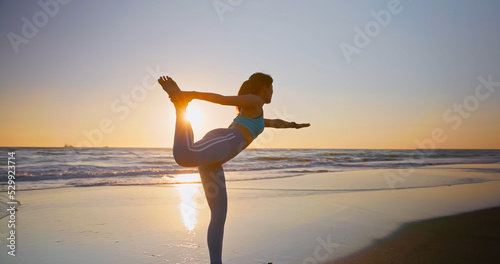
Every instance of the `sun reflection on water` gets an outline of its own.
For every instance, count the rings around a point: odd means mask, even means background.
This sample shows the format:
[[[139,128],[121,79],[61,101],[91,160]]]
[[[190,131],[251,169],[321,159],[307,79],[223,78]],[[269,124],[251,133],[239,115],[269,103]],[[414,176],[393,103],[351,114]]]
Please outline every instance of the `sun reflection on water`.
[[[194,173],[190,174],[180,174],[176,175],[174,179],[170,180],[174,183],[201,183],[201,181],[199,175],[200,174]]]
[[[199,182],[194,184],[177,184],[176,188],[179,192],[181,198],[181,202],[179,206],[183,222],[186,228],[189,232],[193,231],[198,221],[198,217],[197,213],[198,207],[195,197],[198,192],[200,186]],[[179,176],[179,182],[194,182],[199,181],[199,176],[196,181],[196,179],[190,174]]]

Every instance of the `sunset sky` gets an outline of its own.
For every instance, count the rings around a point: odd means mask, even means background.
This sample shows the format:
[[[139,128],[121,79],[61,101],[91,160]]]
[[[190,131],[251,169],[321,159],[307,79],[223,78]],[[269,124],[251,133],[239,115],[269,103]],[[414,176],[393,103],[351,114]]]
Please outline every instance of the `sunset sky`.
[[[68,0],[14,1],[0,1],[0,125],[0,146],[62,147],[66,144],[91,147],[172,147],[174,131],[174,107],[156,81],[162,73],[171,76],[183,90],[193,90],[235,95],[241,84],[254,72],[269,73],[274,79],[273,102],[264,108],[266,118],[280,118],[290,121],[311,123],[311,127],[298,130],[267,129],[250,147],[261,148],[411,149],[418,148],[500,148],[500,1],[416,1],[400,0],[363,1],[195,0],[156,1],[91,0],[87,1]],[[195,101],[189,107],[197,140],[212,128],[227,127],[236,115],[236,108]]]

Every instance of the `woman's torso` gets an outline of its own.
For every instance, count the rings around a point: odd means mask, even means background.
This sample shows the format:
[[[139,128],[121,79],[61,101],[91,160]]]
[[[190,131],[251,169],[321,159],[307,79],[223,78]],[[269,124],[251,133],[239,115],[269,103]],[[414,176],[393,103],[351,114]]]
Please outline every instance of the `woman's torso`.
[[[241,108],[241,112],[237,115],[244,117],[255,119],[260,117],[263,116],[263,111],[262,107],[258,107],[260,108]],[[233,128],[239,130],[243,135],[245,139],[245,148],[254,140],[254,136],[253,135],[246,127],[241,124],[237,123],[233,123],[229,128]]]

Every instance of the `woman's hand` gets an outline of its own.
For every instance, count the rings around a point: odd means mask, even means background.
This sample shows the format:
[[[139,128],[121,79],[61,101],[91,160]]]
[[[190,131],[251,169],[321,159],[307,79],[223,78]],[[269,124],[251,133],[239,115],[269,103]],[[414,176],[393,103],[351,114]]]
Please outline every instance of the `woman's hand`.
[[[191,91],[182,91],[171,97],[171,101],[175,104],[179,103],[186,104],[187,104],[194,99],[195,99],[195,93],[197,92]]]
[[[292,122],[292,127],[298,129],[305,127],[309,127],[310,125],[310,123],[298,123]]]

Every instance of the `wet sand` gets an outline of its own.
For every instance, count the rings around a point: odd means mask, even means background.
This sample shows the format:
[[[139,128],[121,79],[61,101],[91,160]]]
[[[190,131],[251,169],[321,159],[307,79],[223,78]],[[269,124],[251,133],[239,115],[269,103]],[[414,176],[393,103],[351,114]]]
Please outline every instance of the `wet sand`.
[[[432,219],[406,224],[399,230],[387,238],[375,242],[373,246],[361,252],[341,260],[335,261],[334,264],[345,264],[370,263],[374,264],[391,263],[395,264],[404,263],[408,264],[429,263],[497,263],[500,259],[500,207],[496,207],[457,215]]]

